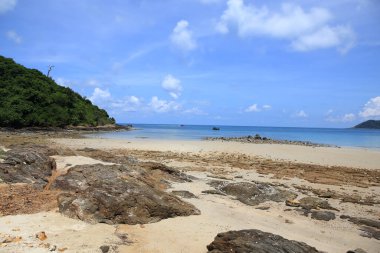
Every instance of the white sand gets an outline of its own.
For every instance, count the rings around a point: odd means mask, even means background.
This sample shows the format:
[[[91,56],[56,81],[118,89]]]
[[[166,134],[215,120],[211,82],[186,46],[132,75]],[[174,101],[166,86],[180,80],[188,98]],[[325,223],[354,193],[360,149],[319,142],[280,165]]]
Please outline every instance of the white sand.
[[[70,253],[89,253],[100,252],[99,247],[103,245],[110,245],[120,243],[120,239],[114,233],[115,229],[112,225],[100,224],[93,225],[77,220],[68,218],[54,211],[52,212],[46,212],[28,215],[21,215],[0,217],[0,238],[4,235],[21,236],[22,240],[18,242],[4,244],[0,246],[0,253],[46,253],[51,252],[46,244],[50,244],[50,247],[56,246],[57,250],[67,248],[67,249],[61,252]],[[41,241],[34,236],[41,231],[45,232],[47,236],[47,240]]]
[[[197,195],[200,199],[183,199],[195,205],[201,211],[201,215],[197,216],[181,217],[163,220],[157,223],[133,226],[125,225],[120,225],[118,230],[129,234],[134,243],[129,246],[124,246],[120,248],[121,253],[143,252],[148,253],[182,252],[201,253],[207,252],[206,246],[212,242],[217,233],[233,230],[250,229],[256,229],[280,235],[285,238],[304,242],[315,247],[319,250],[333,253],[340,252],[345,252],[350,249],[361,248],[370,253],[376,253],[380,247],[380,241],[361,237],[358,232],[357,227],[337,219],[329,222],[313,220],[298,214],[294,211],[284,212],[284,206],[277,203],[269,202],[261,204],[261,206],[270,206],[270,210],[266,211],[256,209],[252,206],[248,206],[236,200],[221,196],[201,194],[201,190],[212,189],[206,184],[207,180],[202,172],[191,174],[201,179],[191,183],[173,184],[174,190],[187,190]]]
[[[143,150],[160,151],[189,152],[197,153],[202,152],[218,152],[239,153],[278,160],[296,161],[298,162],[332,166],[342,166],[372,169],[380,169],[380,150],[351,148],[315,147],[300,146],[296,145],[270,144],[253,144],[233,142],[206,141],[150,140],[146,139],[142,140],[122,140],[91,138],[86,139],[53,139],[55,143],[74,149],[78,149],[87,147],[101,149],[115,149],[119,148]]]

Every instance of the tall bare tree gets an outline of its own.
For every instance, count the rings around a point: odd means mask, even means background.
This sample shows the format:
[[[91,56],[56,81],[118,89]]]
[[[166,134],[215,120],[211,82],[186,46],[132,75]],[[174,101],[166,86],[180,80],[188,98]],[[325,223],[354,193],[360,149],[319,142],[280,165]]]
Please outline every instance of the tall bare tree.
[[[49,68],[47,73],[47,77],[51,76],[50,75],[50,73],[55,66],[51,65],[49,65]]]

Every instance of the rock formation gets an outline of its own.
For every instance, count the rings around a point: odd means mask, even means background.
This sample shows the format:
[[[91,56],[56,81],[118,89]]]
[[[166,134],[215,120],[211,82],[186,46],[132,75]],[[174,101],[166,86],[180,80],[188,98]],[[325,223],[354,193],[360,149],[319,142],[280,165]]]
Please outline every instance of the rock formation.
[[[218,234],[210,245],[207,246],[208,253],[223,253],[227,252],[236,253],[250,252],[259,253],[267,253],[271,252],[282,253],[286,253],[290,252],[295,253],[316,253],[321,252],[316,249],[302,242],[288,240],[280,236],[269,233],[263,232],[259,230],[252,229],[250,230],[231,231],[227,232]]]

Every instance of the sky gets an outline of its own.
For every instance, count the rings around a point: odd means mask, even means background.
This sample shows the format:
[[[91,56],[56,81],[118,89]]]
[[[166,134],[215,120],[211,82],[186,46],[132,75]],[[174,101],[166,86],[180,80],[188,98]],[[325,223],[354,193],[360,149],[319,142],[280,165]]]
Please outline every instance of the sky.
[[[234,125],[320,127],[349,127],[368,119],[380,119],[380,0],[304,0],[272,1],[248,0],[24,0],[0,0],[0,55],[11,58],[24,66],[37,69],[46,74],[50,66],[54,66],[50,75],[58,84],[69,87],[108,112],[118,123],[132,123]]]

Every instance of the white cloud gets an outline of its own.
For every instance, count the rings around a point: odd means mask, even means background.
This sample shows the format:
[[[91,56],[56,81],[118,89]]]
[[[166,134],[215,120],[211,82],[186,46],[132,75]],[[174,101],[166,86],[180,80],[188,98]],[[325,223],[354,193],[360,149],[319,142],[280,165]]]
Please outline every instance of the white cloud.
[[[271,106],[269,105],[263,105],[260,109],[260,106],[256,104],[253,104],[251,105],[245,109],[245,112],[259,112],[263,110],[270,110],[271,108]]]
[[[70,87],[71,82],[68,80],[61,77],[59,77],[55,79],[55,82],[59,85],[66,87]]]
[[[16,33],[15,31],[11,30],[6,33],[7,38],[17,44],[19,44],[23,41],[22,40],[21,36]]]
[[[155,97],[152,97],[151,101],[149,104],[150,108],[154,111],[160,113],[162,113],[172,111],[177,111],[181,108],[180,104],[179,104],[174,101],[159,100],[157,96],[153,96]]]
[[[16,6],[17,2],[17,0],[0,0],[0,14],[4,13],[11,10]]]
[[[189,23],[185,20],[180,20],[176,25],[170,37],[171,41],[175,46],[184,51],[190,51],[196,49],[197,45],[196,41],[193,37],[192,32],[188,27],[189,27]]]
[[[103,90],[97,87],[96,87],[93,92],[93,94],[88,98],[92,101],[90,102],[97,103],[107,101],[109,101],[111,99],[111,95],[109,91],[107,90]]]
[[[245,109],[245,112],[259,112],[262,110],[260,109],[259,109],[257,104],[254,104]]]
[[[376,96],[378,97],[371,98],[364,106],[362,110],[359,114],[361,117],[369,118],[367,117],[379,117],[380,115],[380,96]]]
[[[110,104],[110,107],[114,110],[116,110],[126,112],[134,112],[140,109],[140,108],[142,104],[142,100],[135,96],[130,96],[123,99],[117,100],[116,100]]]
[[[169,92],[170,96],[176,99],[180,96],[182,90],[181,81],[173,76],[169,74],[170,75],[165,76],[164,80],[162,82],[162,86],[165,90]]]
[[[327,114],[328,117],[324,120],[331,122],[350,122],[355,120],[356,119],[356,115],[352,113],[348,113],[343,115],[344,116],[335,116],[337,117],[330,115],[332,114],[332,110],[329,110]]]
[[[196,107],[194,107],[183,111],[183,113],[187,114],[202,115],[207,115],[209,114]]]
[[[351,113],[347,114],[345,114],[342,119],[343,122],[349,122],[355,120],[356,118],[355,114]]]
[[[347,26],[341,26],[333,27],[325,26],[311,34],[304,35],[299,37],[293,41],[291,45],[294,50],[301,51],[308,51],[316,49],[323,48],[337,47],[341,53],[345,53],[349,51],[355,44],[355,35],[351,28]]]
[[[307,118],[308,116],[308,114],[303,110],[301,110],[294,115],[296,117],[303,118]]]
[[[355,40],[355,34],[349,26],[329,26],[328,23],[332,19],[332,15],[326,8],[311,8],[308,12],[296,4],[282,4],[280,11],[269,10],[266,6],[258,7],[244,3],[244,0],[228,0],[227,7],[216,26],[217,31],[224,34],[229,33],[231,28],[236,28],[239,36],[243,37],[254,36],[265,36],[282,39],[290,40],[292,48],[299,51],[306,51],[320,48],[337,47],[341,52],[346,52],[353,47]]]

